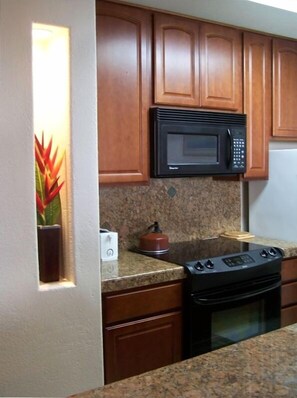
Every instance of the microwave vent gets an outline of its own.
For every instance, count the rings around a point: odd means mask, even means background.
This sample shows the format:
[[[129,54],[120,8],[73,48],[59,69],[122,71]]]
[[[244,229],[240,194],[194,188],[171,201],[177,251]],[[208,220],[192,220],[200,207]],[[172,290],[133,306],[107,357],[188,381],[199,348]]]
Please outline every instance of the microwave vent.
[[[172,122],[170,121],[185,123],[183,122],[192,123],[198,123],[235,125],[246,125],[246,115],[244,114],[216,112],[198,111],[194,110],[182,109],[160,108],[156,107],[151,109],[152,114],[153,113],[155,120],[166,121]]]

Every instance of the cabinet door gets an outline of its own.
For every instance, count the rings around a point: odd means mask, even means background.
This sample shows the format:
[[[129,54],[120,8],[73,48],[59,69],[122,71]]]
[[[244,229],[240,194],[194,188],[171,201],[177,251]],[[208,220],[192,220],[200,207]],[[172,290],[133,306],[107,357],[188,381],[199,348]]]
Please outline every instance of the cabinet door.
[[[297,323],[297,305],[296,305],[285,308],[284,307],[281,311],[281,327],[284,327],[292,324]]]
[[[240,112],[242,111],[242,41],[241,32],[235,29],[225,27],[211,24],[202,23],[200,30],[200,47],[201,45],[200,57],[201,107],[213,108],[230,110]]]
[[[271,134],[272,117],[271,112],[271,100],[272,96],[271,87],[272,63],[271,61],[272,45],[272,41],[269,37],[251,33],[244,33],[244,111],[247,115],[247,171],[244,176],[246,179],[255,178],[268,179],[268,152],[269,138]]]
[[[101,183],[126,182],[140,182],[148,180],[148,110],[151,100],[150,86],[151,66],[151,14],[145,10],[106,2],[100,0],[97,4],[97,59],[98,93],[99,174]]]
[[[105,376],[105,384],[135,375],[173,363],[181,360],[181,312],[174,312],[148,318],[104,328]]]
[[[297,77],[297,42],[279,39],[274,39],[273,44],[273,125],[273,136],[288,137],[293,137],[297,138]]]
[[[282,269],[281,273],[282,279],[282,299],[281,322],[281,326],[283,327],[297,322],[297,258],[291,258],[283,260],[282,265]]]
[[[199,106],[199,60],[198,56],[199,48],[198,38],[199,32],[199,27],[198,22],[173,16],[161,14],[154,14],[154,21],[155,51],[155,103],[186,106]]]

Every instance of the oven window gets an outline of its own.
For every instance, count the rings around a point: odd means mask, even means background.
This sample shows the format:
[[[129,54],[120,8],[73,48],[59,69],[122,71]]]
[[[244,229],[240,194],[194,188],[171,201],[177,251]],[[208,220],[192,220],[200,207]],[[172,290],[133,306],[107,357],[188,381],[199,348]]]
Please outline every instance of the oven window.
[[[168,133],[167,146],[167,157],[169,165],[182,165],[205,164],[214,164],[218,162],[218,135],[188,134]]]
[[[265,332],[265,319],[264,300],[260,300],[236,307],[215,312],[212,313],[211,328],[211,348],[212,350],[261,334]]]

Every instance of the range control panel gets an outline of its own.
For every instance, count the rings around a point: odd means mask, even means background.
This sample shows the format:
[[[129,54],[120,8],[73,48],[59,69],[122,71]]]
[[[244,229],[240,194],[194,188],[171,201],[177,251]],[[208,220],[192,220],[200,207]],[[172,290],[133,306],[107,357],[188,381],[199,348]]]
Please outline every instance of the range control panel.
[[[274,247],[267,247],[242,253],[236,253],[231,255],[198,260],[187,262],[184,266],[188,275],[188,277],[195,288],[209,288],[209,287],[232,283],[246,279],[256,278],[276,273],[280,273],[281,267],[281,263],[283,256],[282,250]]]

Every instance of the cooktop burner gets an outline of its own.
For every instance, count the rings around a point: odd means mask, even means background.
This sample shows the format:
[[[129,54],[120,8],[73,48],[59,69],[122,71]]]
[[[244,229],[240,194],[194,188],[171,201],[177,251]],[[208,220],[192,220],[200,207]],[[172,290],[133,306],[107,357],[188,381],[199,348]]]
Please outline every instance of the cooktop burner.
[[[217,257],[235,253],[241,253],[266,247],[265,246],[246,242],[219,237],[219,238],[200,240],[195,240],[183,242],[175,242],[169,244],[169,251],[161,254],[141,253],[142,254],[162,260],[180,265],[184,265],[188,262],[201,259]]]

